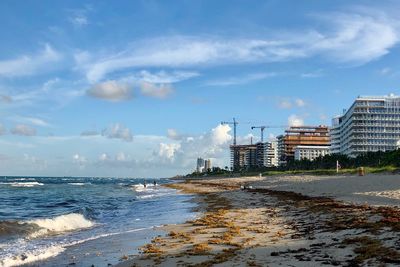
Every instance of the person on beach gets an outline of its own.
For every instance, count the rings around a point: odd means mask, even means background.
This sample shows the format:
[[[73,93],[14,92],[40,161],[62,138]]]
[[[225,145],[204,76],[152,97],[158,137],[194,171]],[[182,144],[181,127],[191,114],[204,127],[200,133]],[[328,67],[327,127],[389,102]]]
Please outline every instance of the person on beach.
[[[157,185],[157,184],[155,180],[153,182],[154,187],[155,186]]]
[[[143,185],[145,189],[147,185],[146,184],[146,180],[144,180],[144,184]]]

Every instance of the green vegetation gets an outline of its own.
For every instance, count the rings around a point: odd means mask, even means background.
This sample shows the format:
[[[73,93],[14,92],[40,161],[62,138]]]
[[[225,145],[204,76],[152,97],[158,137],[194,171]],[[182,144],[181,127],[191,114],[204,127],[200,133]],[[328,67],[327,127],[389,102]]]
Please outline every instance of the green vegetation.
[[[400,149],[392,151],[384,152],[368,152],[353,158],[340,154],[333,154],[318,158],[313,161],[307,160],[306,159],[298,161],[294,160],[289,160],[285,166],[269,168],[244,168],[235,172],[231,172],[226,166],[225,169],[214,167],[206,173],[194,173],[187,175],[187,177],[218,176],[224,177],[231,176],[250,176],[259,175],[261,172],[264,176],[273,175],[288,175],[302,174],[325,175],[336,175],[336,162],[338,161],[341,167],[338,174],[353,174],[357,173],[357,168],[364,167],[366,173],[395,172],[400,169]]]

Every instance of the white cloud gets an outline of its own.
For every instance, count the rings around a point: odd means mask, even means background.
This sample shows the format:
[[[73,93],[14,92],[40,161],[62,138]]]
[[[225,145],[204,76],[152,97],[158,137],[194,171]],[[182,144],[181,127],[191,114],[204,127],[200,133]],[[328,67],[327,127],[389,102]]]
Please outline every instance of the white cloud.
[[[300,77],[305,78],[315,78],[323,76],[323,71],[321,70],[315,70],[317,71],[313,71],[300,74]]]
[[[132,91],[132,87],[129,85],[125,83],[117,82],[119,81],[109,80],[111,81],[106,81],[95,85],[90,88],[87,92],[88,95],[97,98],[103,99],[109,101],[115,102],[119,101],[128,100],[132,98],[133,96]]]
[[[72,17],[69,18],[69,20],[76,26],[86,26],[88,24],[88,20],[86,16],[82,14],[77,14],[76,16]]]
[[[134,44],[123,52],[112,54],[98,60],[85,64],[82,68],[86,70],[86,75],[89,81],[96,81],[100,80],[107,74],[115,71],[129,68],[146,67],[187,67],[213,64],[217,65],[233,63],[242,63],[258,61],[279,61],[288,58],[294,58],[303,56],[301,52],[289,49],[285,49],[279,48],[279,42],[259,39],[236,39],[226,40],[215,38],[207,38],[183,36],[175,36],[156,39],[144,40]]]
[[[162,158],[166,158],[168,160],[173,161],[174,159],[175,154],[178,149],[180,149],[181,145],[179,144],[173,143],[169,144],[161,143],[160,144],[158,155]]]
[[[46,121],[42,119],[34,117],[27,117],[21,116],[17,116],[13,119],[16,121],[33,125],[35,126],[48,127],[51,125]]]
[[[211,136],[212,144],[219,146],[225,144],[231,140],[232,138],[232,137],[229,133],[231,129],[230,126],[225,124],[226,125],[219,125],[211,130]]]
[[[268,78],[277,76],[278,74],[274,72],[269,72],[271,73],[254,73],[239,77],[231,77],[223,79],[215,80],[206,82],[206,85],[211,86],[227,86],[245,84],[256,81],[261,80],[267,79]]]
[[[382,75],[386,75],[391,73],[392,71],[392,69],[388,67],[384,67],[386,68],[383,68],[378,72]]]
[[[22,55],[16,58],[0,61],[0,76],[7,77],[16,77],[33,75],[41,73],[55,65],[54,63],[60,61],[62,57],[60,53],[55,50],[48,44],[46,44],[43,50],[36,54],[30,55]]]
[[[107,128],[102,131],[102,135],[108,138],[112,138],[119,139],[123,140],[127,142],[131,142],[133,139],[133,137],[130,129],[119,123],[114,123],[116,124],[111,125]]]
[[[242,64],[266,62],[286,62],[294,59],[307,58],[321,56],[332,61],[350,64],[363,64],[381,57],[388,53],[399,41],[398,20],[394,19],[382,12],[367,11],[349,13],[329,13],[322,15],[314,16],[320,26],[303,31],[290,32],[282,30],[268,36],[257,38],[236,38],[224,39],[220,37],[200,36],[169,36],[161,38],[142,40],[131,44],[117,52],[93,56],[91,60],[80,66],[80,69],[84,70],[89,81],[98,81],[108,74],[117,71],[142,67],[164,67],[168,68],[219,65]]]
[[[19,124],[10,130],[13,135],[32,136],[36,135],[36,129],[30,126],[23,124]]]
[[[180,140],[182,136],[178,134],[178,132],[174,129],[167,129],[167,137],[174,140]]]
[[[299,107],[303,107],[307,104],[306,103],[303,99],[297,98],[295,101],[296,106]]]
[[[284,109],[288,109],[292,108],[292,102],[290,100],[286,99],[281,99],[278,103],[279,108]]]
[[[153,73],[150,72],[145,70],[143,70],[133,76],[130,78],[136,81],[151,83],[160,84],[169,84],[178,82],[192,78],[201,75],[197,72],[183,71],[172,71],[174,72],[161,71]]]
[[[230,134],[231,128],[227,125],[218,125],[205,134],[183,138],[181,138],[176,142],[167,143],[161,142],[159,149],[155,154],[158,156],[153,160],[175,165],[179,168],[193,168],[197,157],[212,158],[214,163],[219,163],[223,165],[229,164],[227,162],[229,152],[229,145],[232,138]]]
[[[141,93],[146,96],[158,98],[162,99],[167,97],[174,92],[173,88],[168,84],[159,84],[159,85],[151,83],[145,82],[144,81],[141,85],[140,90],[141,88]]]
[[[304,120],[300,116],[293,114],[289,116],[288,121],[288,125],[291,126],[303,126],[304,124]]]
[[[282,109],[290,109],[296,107],[301,108],[305,106],[306,106],[306,101],[300,98],[294,99],[284,98],[280,98],[278,102],[278,107]]]
[[[326,53],[329,57],[341,62],[352,62],[362,64],[378,58],[388,53],[390,48],[396,45],[399,41],[399,36],[398,21],[395,21],[383,13],[377,13],[373,11],[368,11],[358,14],[348,14],[338,13],[327,16],[324,19],[333,23],[332,28],[330,33],[316,33],[314,42],[309,44],[311,49],[321,53]]]
[[[89,12],[93,10],[93,8],[89,6],[86,6],[80,9],[75,9],[69,10],[67,11],[71,14],[70,15],[68,18],[68,19],[73,25],[77,27],[81,27],[85,26],[89,24],[88,16],[87,16]]]
[[[85,90],[81,88],[86,86],[86,81],[84,85],[81,81],[72,81],[62,80],[58,78],[53,78],[46,81],[38,88],[33,86],[23,90],[19,91],[19,90],[10,95],[13,101],[9,104],[13,107],[28,106],[37,106],[41,107],[45,106],[50,107],[63,107],[71,101],[85,94]]]

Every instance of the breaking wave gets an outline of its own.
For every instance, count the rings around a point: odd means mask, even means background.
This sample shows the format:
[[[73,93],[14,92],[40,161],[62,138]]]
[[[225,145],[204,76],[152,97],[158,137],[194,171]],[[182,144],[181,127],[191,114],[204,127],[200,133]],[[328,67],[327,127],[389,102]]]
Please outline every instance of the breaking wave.
[[[17,266],[45,259],[56,256],[65,250],[66,249],[61,246],[55,245],[56,246],[52,246],[40,249],[36,249],[35,251],[26,252],[22,254],[16,256],[12,256],[6,257],[0,261],[0,266],[2,267],[6,267]]]
[[[38,219],[27,221],[0,221],[0,239],[6,240],[13,236],[17,236],[31,238],[35,238],[47,235],[52,235],[64,232],[78,230],[93,227],[95,224],[91,221],[86,219],[83,215],[75,213],[70,214],[62,215],[52,218],[42,219]]]
[[[32,237],[36,237],[48,234],[53,234],[62,232],[71,231],[88,228],[93,227],[95,224],[91,221],[87,219],[81,214],[75,213],[63,215],[48,219],[38,219],[27,221],[32,224],[37,225],[40,229],[39,231],[35,232],[30,235]]]
[[[41,183],[40,183],[36,181],[31,181],[33,182],[10,182],[0,183],[0,184],[13,186],[14,187],[27,187],[42,186],[45,184]]]

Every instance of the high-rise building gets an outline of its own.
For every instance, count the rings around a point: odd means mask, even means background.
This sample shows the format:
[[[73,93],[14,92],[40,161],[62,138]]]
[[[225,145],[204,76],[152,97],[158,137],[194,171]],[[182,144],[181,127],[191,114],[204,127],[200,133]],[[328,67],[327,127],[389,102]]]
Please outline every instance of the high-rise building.
[[[234,171],[244,169],[255,168],[270,167],[275,166],[277,160],[276,151],[276,142],[274,145],[270,142],[259,142],[259,143],[247,145],[230,145],[231,155],[231,165]]]
[[[398,149],[400,145],[400,97],[392,94],[387,96],[361,96],[355,99],[354,103],[350,107],[350,108],[341,115],[334,117],[332,121],[332,127],[330,131],[331,139],[331,153],[338,153],[347,155],[351,157],[355,157],[363,153],[381,151],[388,151]]]
[[[211,171],[212,167],[211,163],[211,159],[206,159],[204,162],[204,168],[203,172]]]
[[[278,166],[278,144],[276,140],[269,142],[269,145],[267,149],[266,164],[265,166],[270,167],[274,167]]]
[[[197,162],[196,171],[199,173],[203,171],[205,163],[205,160],[202,158],[197,158]]]
[[[330,146],[329,127],[321,125],[319,126],[293,126],[286,130],[284,135],[277,136],[278,144],[278,151],[279,165],[284,165],[290,160],[294,160],[295,147],[300,146]]]

